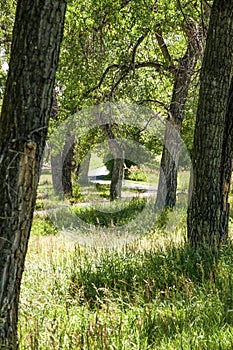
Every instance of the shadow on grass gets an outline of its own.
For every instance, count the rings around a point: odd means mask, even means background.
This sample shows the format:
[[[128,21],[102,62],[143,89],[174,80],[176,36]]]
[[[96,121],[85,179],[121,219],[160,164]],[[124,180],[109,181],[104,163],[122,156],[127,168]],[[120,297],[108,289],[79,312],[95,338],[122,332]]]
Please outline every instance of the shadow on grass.
[[[99,206],[99,210],[91,206],[83,207],[74,206],[70,208],[56,208],[48,211],[51,221],[55,222],[58,228],[67,229],[71,227],[75,228],[75,226],[80,227],[80,222],[79,220],[83,221],[87,224],[96,227],[103,227],[107,228],[119,226],[122,226],[128,223],[139,215],[145,207],[146,201],[145,199],[132,199],[128,204],[121,203],[117,203],[109,204],[103,207]]]
[[[226,321],[233,324],[233,316],[231,311],[233,304],[233,262],[232,258],[233,250],[233,244],[229,242],[229,245],[222,248],[218,255],[214,255],[208,249],[200,248],[195,250],[187,244],[178,247],[170,246],[166,250],[158,249],[145,252],[135,251],[129,248],[120,252],[115,251],[103,252],[95,263],[87,259],[84,265],[80,263],[78,250],[74,257],[73,265],[75,268],[71,271],[69,292],[71,296],[80,298],[81,303],[88,303],[89,307],[98,307],[110,297],[122,300],[128,305],[137,302],[137,305],[154,302],[152,300],[157,300],[170,302],[174,299],[184,301],[188,301],[197,294],[204,293],[207,297],[209,294],[218,296],[220,302],[226,310]]]

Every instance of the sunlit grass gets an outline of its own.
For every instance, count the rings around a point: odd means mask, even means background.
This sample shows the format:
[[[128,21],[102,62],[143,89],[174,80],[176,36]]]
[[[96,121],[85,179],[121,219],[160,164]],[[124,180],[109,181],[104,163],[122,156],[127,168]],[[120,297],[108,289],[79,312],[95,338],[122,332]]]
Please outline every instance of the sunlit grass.
[[[36,222],[37,234],[33,233],[30,240],[21,293],[19,325],[20,349],[66,349],[83,350],[94,349],[142,350],[157,349],[186,349],[223,349],[227,350],[233,348],[233,258],[233,243],[222,248],[218,257],[212,258],[207,251],[195,251],[185,243],[185,223],[172,231],[171,226],[164,229],[153,228],[147,235],[114,249],[107,247],[98,248],[93,245],[78,245],[61,234],[40,236],[41,228]],[[108,239],[112,240],[114,236],[110,235]],[[99,239],[97,233],[95,239]]]

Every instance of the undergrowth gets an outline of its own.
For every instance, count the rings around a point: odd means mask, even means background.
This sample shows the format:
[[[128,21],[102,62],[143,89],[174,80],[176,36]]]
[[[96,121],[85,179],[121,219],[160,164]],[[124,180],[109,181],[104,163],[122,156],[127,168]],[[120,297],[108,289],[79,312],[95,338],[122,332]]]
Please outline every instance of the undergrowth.
[[[233,246],[232,242],[222,248],[218,255],[214,257],[209,251],[201,249],[195,251],[183,240],[177,241],[176,236],[185,235],[181,228],[172,234],[156,228],[149,235],[118,249],[101,249],[76,245],[59,235],[39,236],[33,234],[30,241],[21,293],[19,320],[19,333],[20,349],[76,349],[85,350],[104,349],[108,350],[186,349],[225,349],[233,349]]]

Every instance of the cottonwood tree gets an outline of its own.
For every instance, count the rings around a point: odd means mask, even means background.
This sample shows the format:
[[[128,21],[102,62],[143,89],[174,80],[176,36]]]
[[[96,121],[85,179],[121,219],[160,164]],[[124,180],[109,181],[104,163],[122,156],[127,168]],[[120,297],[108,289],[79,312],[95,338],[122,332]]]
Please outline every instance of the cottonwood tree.
[[[174,79],[172,96],[168,113],[168,117],[166,121],[166,126],[164,140],[164,144],[161,161],[159,183],[156,201],[157,207],[161,208],[168,207],[173,208],[176,203],[177,177],[180,148],[180,137],[182,130],[182,126],[185,114],[185,109],[192,78],[194,74],[197,63],[201,55],[203,47],[203,43],[205,35],[205,28],[201,22],[199,24],[191,18],[190,18],[184,22],[183,28],[187,38],[187,48],[184,56],[179,58],[179,62],[177,66],[175,65],[164,40],[161,32],[157,29],[156,37],[164,57],[171,64],[171,70]]]
[[[69,8],[69,25],[66,32],[62,59],[67,63],[62,66],[59,72],[59,79],[65,87],[61,103],[63,109],[71,112],[89,105],[97,104],[108,101],[113,102],[124,101],[148,105],[156,111],[168,116],[164,149],[161,163],[164,176],[160,176],[158,199],[159,206],[174,206],[176,199],[177,168],[179,149],[179,143],[173,151],[173,155],[169,154],[170,144],[174,143],[171,139],[173,128],[180,132],[185,114],[186,103],[196,66],[202,52],[203,41],[205,36],[205,13],[209,6],[203,1],[180,1],[168,2],[161,0],[155,2],[151,0],[128,1],[109,1],[108,4],[89,1],[84,5],[83,1],[73,0]],[[116,165],[117,172],[113,184],[119,183],[122,172]],[[77,18],[75,14],[75,6],[83,9],[81,17]],[[115,139],[113,128],[109,124],[108,128]],[[81,73],[79,79],[76,79],[78,69]],[[71,76],[67,81],[67,74]],[[119,152],[123,155],[123,149]],[[122,161],[120,166],[124,166]]]
[[[52,99],[52,95],[64,23],[66,0],[34,0],[18,0],[13,35],[9,70],[0,120],[0,181],[1,185],[0,200],[0,349],[17,349],[17,336],[18,305],[21,281],[36,197],[36,190],[38,182],[42,156],[45,142]]]
[[[188,238],[192,245],[206,244],[212,247],[218,246],[227,239],[228,234],[227,229],[228,223],[229,209],[228,198],[232,168],[232,117],[233,102],[232,98],[233,86],[231,81],[232,77],[232,58],[233,36],[233,1],[223,0],[215,0],[212,7],[211,15],[202,69],[200,90],[196,122],[194,141],[193,160],[193,189],[191,201],[188,212]]]

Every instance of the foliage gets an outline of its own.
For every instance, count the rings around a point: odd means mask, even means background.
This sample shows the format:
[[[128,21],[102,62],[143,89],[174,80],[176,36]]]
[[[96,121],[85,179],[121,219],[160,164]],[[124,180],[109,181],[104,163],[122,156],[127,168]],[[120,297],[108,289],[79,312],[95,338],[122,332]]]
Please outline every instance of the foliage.
[[[6,81],[6,70],[9,60],[9,58],[11,42],[12,31],[13,27],[15,10],[16,1],[5,1],[1,0],[0,3],[0,105],[2,99]]]
[[[106,154],[103,161],[104,161],[104,164],[109,172],[109,174],[104,177],[107,179],[111,179],[112,175],[113,168],[114,164],[114,160],[110,154]],[[128,169],[132,166],[130,165],[135,165],[135,164],[132,160],[126,159],[125,158],[125,162],[124,162],[127,169],[126,169],[125,174],[125,178],[127,178],[128,173],[127,168]]]
[[[58,232],[57,228],[55,226],[51,221],[48,216],[45,215],[44,217],[36,216],[34,218],[31,230],[31,234],[34,235],[40,236],[49,235],[56,235]]]
[[[147,181],[147,177],[144,171],[139,167],[132,167],[131,165],[131,167],[127,173],[126,178],[133,181],[140,181],[145,182]]]
[[[191,17],[198,22],[203,11],[202,6],[195,1],[179,1],[169,2],[161,0],[155,2],[151,0],[127,1],[91,1],[69,0],[66,18],[66,24],[57,79],[57,87],[60,109],[59,118],[63,120],[69,115],[89,106],[108,101],[114,102],[123,101],[134,103],[145,104],[163,116],[167,115],[172,94],[173,86],[173,75],[170,68],[170,63],[163,53],[157,41],[156,32],[162,33],[164,41],[169,51],[173,63],[177,68],[179,59],[183,56],[186,49],[187,38],[182,25]],[[145,130],[135,134],[129,126],[119,129],[120,135],[132,138],[145,145],[150,150],[161,151],[161,146],[156,139]],[[190,131],[186,128],[187,132],[190,138]],[[88,141],[84,147],[88,146]]]

